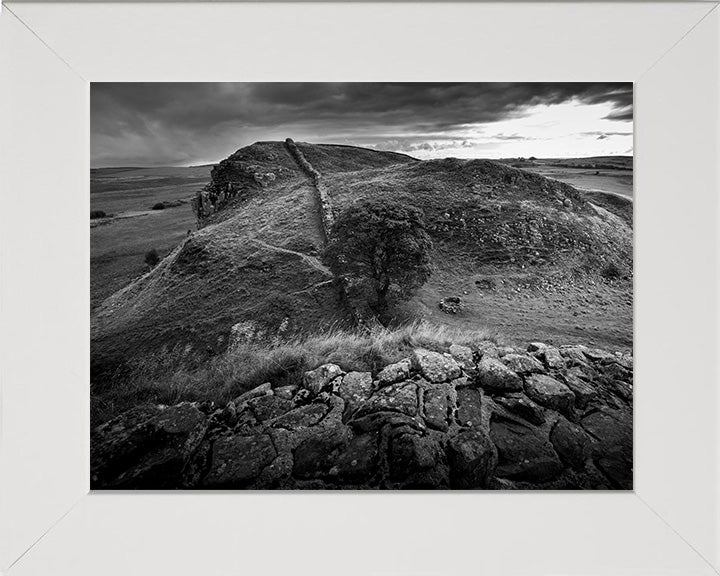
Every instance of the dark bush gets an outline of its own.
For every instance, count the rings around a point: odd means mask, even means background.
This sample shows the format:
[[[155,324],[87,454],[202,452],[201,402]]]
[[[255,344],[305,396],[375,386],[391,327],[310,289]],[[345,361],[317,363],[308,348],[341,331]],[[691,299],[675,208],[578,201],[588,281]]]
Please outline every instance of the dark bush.
[[[160,258],[156,249],[152,249],[146,252],[144,260],[146,264],[152,268],[156,266],[160,262]]]
[[[163,202],[159,202],[155,204],[154,204],[151,209],[154,210],[162,210],[166,208],[166,204]]]
[[[107,218],[107,214],[102,210],[91,210],[90,214],[90,218],[93,219]]]

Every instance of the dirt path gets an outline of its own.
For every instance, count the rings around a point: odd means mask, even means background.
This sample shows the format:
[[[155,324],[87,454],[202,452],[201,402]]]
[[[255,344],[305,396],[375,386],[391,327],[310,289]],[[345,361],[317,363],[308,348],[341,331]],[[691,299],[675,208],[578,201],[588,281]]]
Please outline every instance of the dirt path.
[[[327,267],[321,263],[319,259],[304,253],[291,250],[271,245],[259,239],[251,239],[252,242],[268,249],[298,256],[305,261],[308,265],[326,275],[332,276],[332,272]]]

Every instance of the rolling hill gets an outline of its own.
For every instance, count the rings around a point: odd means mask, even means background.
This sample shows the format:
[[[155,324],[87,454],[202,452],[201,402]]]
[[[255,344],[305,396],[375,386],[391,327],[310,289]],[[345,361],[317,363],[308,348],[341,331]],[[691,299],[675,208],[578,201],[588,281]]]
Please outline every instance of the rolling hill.
[[[398,311],[399,318],[418,317],[457,327],[480,325],[496,327],[513,340],[544,338],[556,343],[594,342],[611,349],[629,349],[632,344],[632,202],[588,193],[543,176],[492,161],[451,159],[422,161],[401,154],[344,146],[297,143],[297,147],[319,175],[336,215],[362,197],[396,198],[422,209],[434,243],[432,277],[413,300]],[[213,169],[203,197],[211,200],[211,208],[200,220],[201,227],[187,236],[157,267],[114,294],[93,311],[91,322],[92,382],[109,380],[112,373],[134,358],[175,347],[201,358],[223,351],[231,340],[272,341],[281,337],[352,326],[351,316],[329,271],[322,261],[324,241],[321,207],[315,184],[284,142],[260,142],[237,151]],[[439,298],[458,295],[463,303],[460,313],[448,316],[438,309]]]

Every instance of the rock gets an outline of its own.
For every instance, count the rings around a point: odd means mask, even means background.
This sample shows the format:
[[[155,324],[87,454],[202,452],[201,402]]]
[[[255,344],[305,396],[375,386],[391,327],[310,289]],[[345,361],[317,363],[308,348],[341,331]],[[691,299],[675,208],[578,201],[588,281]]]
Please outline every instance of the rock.
[[[378,471],[379,455],[378,451],[379,435],[376,431],[354,437],[343,452],[339,454],[335,464],[329,471],[331,476],[336,476],[339,481],[355,484],[367,482]]]
[[[490,426],[490,436],[498,451],[498,465],[496,469],[496,476],[506,479],[539,483],[550,481],[556,477],[562,472],[563,466],[549,441],[539,429],[523,426],[513,422],[497,420],[494,418]]]
[[[591,439],[581,427],[561,417],[550,433],[550,440],[555,450],[565,464],[574,469],[579,470],[583,468],[586,460],[590,456]]]
[[[600,362],[600,370],[603,375],[611,379],[625,381],[630,381],[632,378],[632,373],[615,362],[610,362],[606,363]]]
[[[361,433],[379,430],[387,426],[393,428],[408,427],[416,430],[422,432],[426,430],[426,426],[419,418],[410,416],[397,412],[385,412],[379,411],[360,416],[353,417],[348,423],[356,433]]]
[[[287,385],[274,389],[274,394],[280,398],[289,400],[293,398],[298,389],[298,385]]]
[[[522,390],[522,380],[518,375],[504,364],[499,359],[487,356],[483,356],[477,367],[477,379],[481,387],[496,392],[518,391]]]
[[[527,347],[527,351],[532,353],[537,352],[544,350],[547,346],[545,343],[539,342],[531,342]]]
[[[430,351],[423,349],[416,349],[413,353],[412,364],[428,381],[436,383],[447,381],[461,376],[461,370],[458,364],[451,356]]]
[[[449,440],[447,452],[450,471],[450,487],[456,489],[488,488],[495,471],[498,459],[497,450],[485,431],[478,429],[464,431]]]
[[[269,436],[265,434],[254,436],[230,436],[217,439],[214,444],[212,453],[210,469],[203,482],[205,486],[215,488],[245,488],[255,480],[266,466],[270,465],[277,455],[275,449]]]
[[[603,379],[607,389],[612,393],[626,402],[631,403],[633,400],[633,389],[631,384],[619,380]]]
[[[396,363],[387,366],[380,372],[378,374],[376,379],[379,387],[383,387],[400,381],[405,380],[409,377],[411,368],[411,363],[410,359],[404,359]]]
[[[572,392],[566,385],[551,377],[546,375],[531,375],[526,378],[525,385],[525,391],[528,397],[539,404],[557,411],[566,412],[572,409],[575,402],[575,398]]]
[[[548,346],[539,351],[539,355],[543,360],[548,368],[556,369],[560,369],[565,367],[565,362],[562,356],[557,348]]]
[[[417,413],[418,402],[416,385],[412,382],[400,382],[386,387],[376,391],[370,399],[365,402],[358,408],[357,412],[359,416],[378,411],[395,411],[403,413],[409,416],[415,416]]]
[[[616,488],[625,489],[632,489],[633,453],[632,412],[603,408],[584,417],[581,421],[582,427],[592,436],[596,439],[593,448],[593,460],[598,467]]]
[[[525,354],[519,354],[511,353],[502,357],[502,362],[511,370],[517,373],[539,373],[544,372],[544,368],[541,362],[529,355]]]
[[[588,407],[586,406],[597,397],[597,392],[593,387],[575,375],[574,373],[566,372],[562,377],[565,383],[575,396],[575,404],[578,409],[583,410]]]
[[[370,372],[350,372],[345,375],[337,392],[346,404],[345,414],[347,418],[359,408],[371,396],[373,389],[372,377]]]
[[[437,430],[448,431],[448,417],[449,407],[448,400],[449,386],[446,384],[433,385],[424,391],[424,406],[425,420],[428,426]]]
[[[272,385],[268,382],[240,395],[233,400],[233,402],[238,410],[242,409],[243,405],[248,401],[254,398],[273,394]]]
[[[207,429],[207,416],[192,403],[185,402],[172,407],[140,406],[124,413],[95,429],[92,434],[91,447],[91,483],[93,488],[176,488],[180,486],[182,470],[202,440]]]
[[[305,372],[303,378],[303,386],[313,394],[317,395],[322,391],[336,378],[343,374],[342,370],[338,365],[327,363],[311,371]]]
[[[343,426],[324,430],[315,435],[310,437],[300,444],[295,451],[294,458],[293,475],[299,478],[317,478],[327,475],[336,463],[339,456],[347,447],[349,440],[348,430]]]
[[[462,303],[459,297],[450,296],[442,299],[438,303],[440,310],[447,314],[456,314],[460,311],[462,307]]]
[[[587,363],[587,358],[583,351],[588,349],[585,346],[577,345],[575,346],[561,347],[559,351],[560,353],[565,359],[568,366],[583,365]]]
[[[457,419],[458,425],[465,427],[480,427],[482,424],[482,394],[480,390],[468,387],[457,389]]]
[[[498,397],[494,399],[495,403],[505,408],[511,413],[516,415],[535,425],[540,426],[545,422],[545,417],[542,409],[530,399],[523,395],[519,397]]]
[[[587,348],[583,350],[586,357],[593,361],[610,360],[614,360],[615,356],[610,352],[605,351],[595,348]]]
[[[472,372],[475,368],[475,364],[472,351],[469,347],[454,344],[449,347],[449,352],[452,356],[465,372]]]
[[[409,488],[437,488],[446,487],[448,483],[448,470],[445,452],[436,438],[428,435],[422,436],[418,434],[402,434],[392,439],[388,457],[390,469],[390,481],[401,483],[402,487]]]
[[[274,395],[272,396],[264,396],[252,399],[248,401],[248,405],[259,422],[263,422],[277,417],[289,411],[295,407],[294,403],[290,400],[283,399]]]
[[[500,355],[500,351],[497,345],[493,342],[487,341],[483,341],[475,346],[477,351],[481,358],[490,357],[495,358],[499,358]]]
[[[311,427],[317,424],[324,418],[328,411],[328,407],[324,404],[320,403],[312,403],[295,409],[275,419],[271,426],[275,428],[283,428],[289,430],[298,430]]]

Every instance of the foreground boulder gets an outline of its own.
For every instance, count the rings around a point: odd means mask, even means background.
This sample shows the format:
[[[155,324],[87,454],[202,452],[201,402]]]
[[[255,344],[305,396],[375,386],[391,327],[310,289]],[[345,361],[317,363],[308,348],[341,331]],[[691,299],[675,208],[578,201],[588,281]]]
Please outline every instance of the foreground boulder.
[[[341,366],[327,363],[305,373],[297,382],[275,387],[269,382],[240,395],[224,406],[186,402],[173,406],[144,405],[125,412],[92,431],[92,489],[170,489],[632,489],[632,357],[579,346],[555,348],[534,342],[527,352],[483,342],[473,347],[450,345],[448,354],[422,349],[413,350],[410,357],[373,372],[345,372]]]

